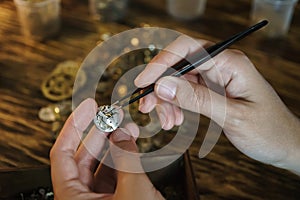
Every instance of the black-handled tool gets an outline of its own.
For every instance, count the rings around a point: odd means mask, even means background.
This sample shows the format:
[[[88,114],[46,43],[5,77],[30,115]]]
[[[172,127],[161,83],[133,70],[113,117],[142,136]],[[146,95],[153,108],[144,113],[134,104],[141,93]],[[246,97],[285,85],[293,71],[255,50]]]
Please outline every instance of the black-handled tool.
[[[178,62],[160,76],[160,77],[167,76],[173,76],[178,77],[183,75],[199,66],[212,58],[223,51],[230,46],[236,42],[242,39],[252,33],[258,30],[268,24],[268,20],[264,20],[260,22],[239,33],[236,34],[225,40],[207,48],[200,52],[185,59],[183,59]],[[148,86],[144,88],[140,88],[136,89],[132,94],[131,92],[111,105],[115,105],[119,104],[119,108],[126,106],[136,101],[153,92],[154,90],[155,83],[153,83]],[[125,101],[128,97],[133,97],[127,101]],[[141,93],[134,97],[131,96]],[[139,92],[143,91],[142,93]]]

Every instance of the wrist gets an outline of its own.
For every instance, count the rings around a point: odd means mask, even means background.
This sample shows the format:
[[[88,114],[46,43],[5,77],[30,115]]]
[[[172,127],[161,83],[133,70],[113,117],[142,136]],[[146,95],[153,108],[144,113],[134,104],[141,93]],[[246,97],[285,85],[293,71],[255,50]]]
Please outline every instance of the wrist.
[[[289,131],[291,135],[293,135],[291,142],[287,148],[287,156],[280,162],[274,163],[273,165],[280,168],[286,169],[300,176],[300,136],[299,132],[300,128],[300,122],[298,118],[294,116],[293,115],[291,122],[292,126],[289,127],[287,133],[284,134],[288,134]]]

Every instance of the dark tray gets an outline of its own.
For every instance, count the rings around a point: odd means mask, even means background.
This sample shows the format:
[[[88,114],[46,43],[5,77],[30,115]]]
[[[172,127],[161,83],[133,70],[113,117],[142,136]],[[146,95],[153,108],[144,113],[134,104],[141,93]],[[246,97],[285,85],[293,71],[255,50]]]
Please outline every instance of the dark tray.
[[[195,182],[192,168],[188,152],[187,152],[174,162],[168,166],[159,170],[148,173],[149,177],[153,183],[161,192],[167,199],[174,200],[180,199],[197,200],[199,199],[197,188]],[[25,196],[31,194],[35,190],[41,187],[44,188],[51,188],[50,166],[43,166],[36,168],[25,168],[13,170],[0,170],[0,200],[21,200],[21,192]]]

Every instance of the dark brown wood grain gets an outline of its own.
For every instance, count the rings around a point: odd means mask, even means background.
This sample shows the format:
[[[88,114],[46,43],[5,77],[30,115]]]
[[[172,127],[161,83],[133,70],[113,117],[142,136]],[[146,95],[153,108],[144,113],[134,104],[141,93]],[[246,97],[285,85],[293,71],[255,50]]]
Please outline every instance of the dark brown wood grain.
[[[52,102],[46,99],[40,90],[40,86],[45,77],[51,72],[58,63],[67,60],[83,60],[88,53],[92,50],[100,39],[100,35],[106,32],[114,34],[136,27],[140,27],[144,24],[172,29],[196,38],[202,38],[217,42],[247,27],[251,24],[249,16],[251,7],[251,0],[232,1],[208,0],[205,14],[196,20],[186,22],[174,19],[168,15],[165,9],[165,1],[155,0],[131,0],[127,16],[119,22],[109,23],[100,23],[92,20],[88,11],[88,1],[70,1],[62,0],[62,29],[57,37],[41,42],[28,42],[21,33],[16,8],[11,0],[0,1],[0,145],[0,171],[49,165],[49,151],[54,141],[51,125],[38,119],[37,113],[40,108]],[[190,148],[190,152],[197,185],[202,200],[217,199],[300,199],[300,178],[290,172],[260,163],[245,156],[232,146],[225,136],[221,137],[211,153],[203,159],[198,159],[198,151],[207,128],[208,120],[202,119],[200,125],[198,135]],[[300,116],[300,86],[299,82],[300,78],[300,6],[297,5],[289,33],[284,39],[267,39],[259,33],[254,34],[236,44],[233,48],[238,48],[246,53],[262,74],[276,90],[282,99],[295,115]]]

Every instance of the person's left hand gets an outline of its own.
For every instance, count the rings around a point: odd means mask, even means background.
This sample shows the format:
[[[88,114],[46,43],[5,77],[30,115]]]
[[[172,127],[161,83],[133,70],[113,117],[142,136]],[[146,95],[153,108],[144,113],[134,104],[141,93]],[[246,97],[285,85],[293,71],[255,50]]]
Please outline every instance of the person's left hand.
[[[96,114],[97,106],[94,100],[88,99],[79,105],[77,109],[72,113],[66,122],[56,142],[50,152],[51,170],[52,181],[55,198],[57,200],[65,199],[70,200],[115,199],[128,199],[132,200],[137,199],[149,200],[158,199],[164,199],[158,191],[154,187],[145,173],[134,173],[118,171],[99,163],[97,157],[100,153],[105,143],[106,137],[105,133],[100,132],[97,128],[93,127],[85,139],[81,142],[82,133],[88,126]],[[110,139],[111,143],[124,150],[132,152],[137,152],[134,136],[137,137],[139,133],[138,127],[134,124],[127,124],[124,129],[118,129],[111,134]],[[114,163],[120,166],[124,160],[118,151],[112,150],[111,152]],[[140,165],[139,157],[135,159],[134,164]]]

